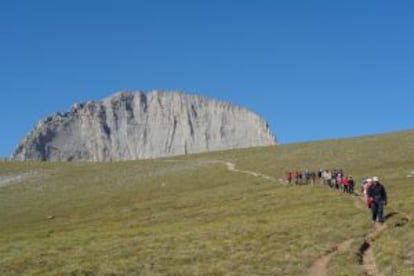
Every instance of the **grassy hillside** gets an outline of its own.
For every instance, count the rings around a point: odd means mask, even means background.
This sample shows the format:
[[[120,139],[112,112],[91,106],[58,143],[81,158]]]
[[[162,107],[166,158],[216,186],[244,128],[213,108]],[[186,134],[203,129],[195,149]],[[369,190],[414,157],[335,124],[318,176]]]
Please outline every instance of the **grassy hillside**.
[[[0,275],[188,275],[304,275],[316,260],[336,248],[341,242],[352,239],[352,243],[348,249],[333,256],[328,265],[329,273],[333,275],[357,275],[363,272],[363,267],[358,264],[356,253],[367,234],[374,231],[367,210],[357,204],[359,199],[339,193],[322,186],[289,186],[283,181],[285,170],[292,169],[342,168],[359,182],[366,176],[379,175],[386,186],[389,196],[387,228],[377,236],[371,246],[379,270],[386,275],[409,275],[414,273],[414,222],[403,220],[412,217],[414,210],[414,178],[408,178],[407,174],[414,170],[414,131],[376,136],[230,151],[155,160],[108,163],[76,163],[0,162],[0,179],[21,174],[27,177],[0,186]],[[229,171],[224,162],[233,162],[239,170],[258,172],[273,177],[275,181],[239,172]]]

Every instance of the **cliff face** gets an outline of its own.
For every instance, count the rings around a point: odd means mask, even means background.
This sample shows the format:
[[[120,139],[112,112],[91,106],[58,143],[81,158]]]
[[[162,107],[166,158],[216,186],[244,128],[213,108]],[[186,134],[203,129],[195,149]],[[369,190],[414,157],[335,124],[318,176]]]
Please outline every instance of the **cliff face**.
[[[234,106],[228,103],[210,100],[204,97],[175,93],[152,92],[147,95],[140,93],[120,92],[98,102],[88,102],[74,105],[68,112],[55,114],[40,121],[19,144],[13,156],[14,160],[79,160],[100,161],[145,159],[202,152],[229,149],[269,145],[275,144],[275,139],[270,132],[267,123],[257,115],[246,109]]]

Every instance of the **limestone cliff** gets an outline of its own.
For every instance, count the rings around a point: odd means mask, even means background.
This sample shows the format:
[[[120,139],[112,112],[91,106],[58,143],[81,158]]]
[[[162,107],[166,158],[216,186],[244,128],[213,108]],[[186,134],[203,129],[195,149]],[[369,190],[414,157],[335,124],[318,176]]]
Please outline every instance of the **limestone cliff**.
[[[99,161],[144,159],[178,155],[211,151],[269,145],[275,144],[275,139],[271,133],[266,122],[254,113],[244,108],[234,106],[228,103],[208,99],[201,96],[189,95],[177,92],[155,92],[147,94],[140,92],[120,92],[97,102],[89,102],[73,105],[69,111],[64,113],[57,113],[40,121],[19,144],[13,156],[14,160],[80,160]]]

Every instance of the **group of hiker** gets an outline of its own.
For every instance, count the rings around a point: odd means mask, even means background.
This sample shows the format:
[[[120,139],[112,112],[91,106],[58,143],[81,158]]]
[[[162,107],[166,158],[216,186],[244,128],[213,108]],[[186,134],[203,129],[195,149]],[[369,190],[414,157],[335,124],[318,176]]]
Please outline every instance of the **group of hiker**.
[[[317,172],[306,170],[304,171],[290,171],[286,172],[287,180],[290,185],[294,181],[295,185],[311,184],[309,183],[316,184],[317,180],[321,184],[326,185],[333,189],[336,189],[345,193],[355,194],[355,181],[351,175],[347,176],[344,173],[342,169],[335,169],[331,170],[321,169]],[[384,223],[384,206],[387,205],[387,194],[385,188],[380,182],[378,176],[371,177],[366,177],[362,183],[360,191],[363,195],[368,208],[370,208],[373,222]]]
[[[352,176],[346,176],[344,173],[342,169],[335,169],[331,171],[329,170],[323,170],[321,169],[319,174],[324,184],[327,185],[332,188],[336,188],[338,190],[352,194],[354,193],[355,184],[354,180]]]
[[[288,171],[287,173],[287,177],[289,184],[291,184],[293,180],[297,185],[309,184],[312,182],[314,185],[316,181],[316,173],[312,171],[306,170],[304,171]]]

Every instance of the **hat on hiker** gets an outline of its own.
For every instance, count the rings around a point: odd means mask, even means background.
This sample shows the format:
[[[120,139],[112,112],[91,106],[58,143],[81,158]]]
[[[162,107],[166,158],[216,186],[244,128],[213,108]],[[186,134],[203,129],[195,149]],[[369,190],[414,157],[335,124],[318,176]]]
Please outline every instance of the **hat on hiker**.
[[[365,181],[368,182],[372,182],[372,180],[373,179],[369,178]]]
[[[374,176],[373,179],[374,182],[378,182],[379,180],[380,179],[376,176]]]

